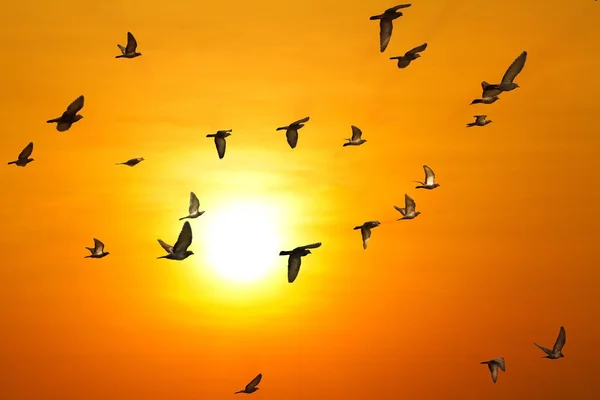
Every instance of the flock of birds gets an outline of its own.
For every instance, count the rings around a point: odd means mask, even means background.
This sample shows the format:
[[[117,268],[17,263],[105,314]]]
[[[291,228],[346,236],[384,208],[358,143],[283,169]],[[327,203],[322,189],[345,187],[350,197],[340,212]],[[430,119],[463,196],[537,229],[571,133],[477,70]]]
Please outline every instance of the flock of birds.
[[[523,69],[527,58],[527,52],[523,51],[511,64],[499,84],[490,84],[485,81],[481,82],[482,92],[481,98],[473,100],[470,104],[491,104],[497,101],[501,93],[512,91],[520,86],[513,81]],[[181,261],[194,254],[189,248],[192,243],[192,230],[189,221],[185,221],[175,244],[170,245],[158,238],[158,242],[167,254],[157,258]],[[394,20],[403,16],[401,9],[409,8],[412,4],[402,4],[385,10],[382,14],[370,17],[370,20],[380,20],[380,52],[384,52],[388,46],[392,35]],[[321,246],[321,241],[278,253],[282,256],[288,256],[288,282],[293,283],[299,274],[302,258]],[[60,117],[48,120],[47,123],[56,123],[56,130],[60,132],[68,131],[74,124],[84,118],[79,113],[84,105],[84,98],[82,94],[70,104]],[[298,132],[311,118],[306,117],[279,128],[275,131],[285,131],[287,143],[294,150],[298,143]],[[564,357],[562,350],[566,342],[566,330],[561,326],[553,348],[549,349],[534,343],[538,347],[547,355],[542,358],[557,359]],[[390,60],[397,60],[397,67],[402,69],[407,67],[427,49],[427,42],[408,51],[402,56],[390,57]],[[127,33],[127,46],[117,45],[121,52],[116,58],[132,59],[143,55],[137,51],[137,41],[131,32]],[[206,135],[207,138],[213,138],[219,159],[223,159],[226,151],[226,138],[232,135],[232,128]],[[412,220],[421,214],[416,208],[416,202],[406,193],[404,208],[393,206],[403,216],[397,220]],[[415,181],[418,185],[416,189],[434,190],[441,185],[436,182],[435,174],[429,166],[423,165],[425,176],[424,181]],[[24,168],[35,159],[31,158],[34,145],[31,141],[21,152],[15,160],[8,163]],[[371,230],[380,225],[380,221],[368,221],[354,228],[361,231],[363,249],[367,250],[367,245],[371,237]],[[200,211],[200,203],[198,197],[191,191],[189,201],[188,215],[179,219],[194,219],[203,215],[205,211]],[[91,254],[85,257],[99,259],[109,255],[103,242],[94,237],[94,247],[85,247]],[[505,371],[505,361],[503,357],[481,362],[488,365],[493,382],[497,383],[498,369]],[[362,131],[352,124],[352,135],[343,146],[359,146],[367,142],[362,137]],[[258,390],[258,385],[262,379],[262,374],[258,374],[244,389],[235,393],[251,394]],[[467,124],[467,127],[484,126],[492,122],[486,115],[475,115],[475,121]],[[145,160],[142,156],[116,164],[133,167]]]

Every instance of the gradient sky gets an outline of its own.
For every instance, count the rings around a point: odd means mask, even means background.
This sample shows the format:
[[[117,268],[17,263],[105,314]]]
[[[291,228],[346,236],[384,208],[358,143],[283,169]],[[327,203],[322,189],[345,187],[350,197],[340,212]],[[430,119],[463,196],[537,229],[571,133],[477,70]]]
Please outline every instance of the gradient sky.
[[[396,2],[311,0],[293,3],[271,0],[215,2],[62,1],[9,2],[0,14],[2,158],[12,161],[29,141],[35,142],[34,161],[25,168],[2,166],[0,298],[0,392],[5,399],[150,400],[229,399],[260,371],[265,377],[253,399],[319,400],[398,399],[597,399],[599,268],[600,138],[597,124],[600,59],[599,3],[589,0],[415,0],[396,25],[388,50],[379,54],[378,23],[368,19]],[[195,255],[182,262],[155,259],[164,253],[155,240],[176,241],[192,190],[199,196],[205,215],[192,221]],[[508,65],[525,49],[530,55],[517,81],[521,86],[492,105],[468,105],[481,94],[480,81],[498,82]],[[286,281],[286,259],[277,252],[320,240],[324,245],[305,258],[296,283]],[[84,119],[62,134],[44,121],[58,116],[80,93],[85,95]],[[545,360],[533,341],[551,348],[562,324],[568,332],[563,360]],[[388,59],[426,41],[430,47],[409,68],[400,70]],[[294,151],[275,128],[310,115]],[[136,36],[142,57],[132,60],[114,59],[129,30]],[[434,191],[416,191],[412,181],[423,178],[422,164],[432,166],[442,186]],[[422,215],[415,220],[395,222],[405,193],[413,196]],[[225,158],[220,161],[208,132],[233,128]],[[355,226],[374,218],[382,221],[364,252]],[[505,356],[507,367],[494,386],[482,361]],[[360,147],[341,148],[352,124],[359,126],[368,142]],[[112,254],[101,260],[83,259],[96,236]],[[235,267],[265,273],[253,282],[230,279]],[[483,128],[464,129],[473,115],[484,113],[495,122]],[[133,168],[113,164],[142,155],[147,160]]]

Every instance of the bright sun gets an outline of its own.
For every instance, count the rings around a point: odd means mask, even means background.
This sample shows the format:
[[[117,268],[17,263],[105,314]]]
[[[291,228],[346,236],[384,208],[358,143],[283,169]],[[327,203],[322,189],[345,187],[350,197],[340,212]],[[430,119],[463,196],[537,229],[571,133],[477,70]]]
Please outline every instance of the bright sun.
[[[216,209],[208,211],[201,218],[210,216],[211,221],[209,230],[206,235],[203,246],[204,258],[210,267],[214,269],[217,274],[229,280],[237,282],[251,282],[266,276],[272,269],[277,267],[279,259],[278,255],[281,244],[281,232],[277,216],[277,211],[266,204],[241,202],[226,204]]]

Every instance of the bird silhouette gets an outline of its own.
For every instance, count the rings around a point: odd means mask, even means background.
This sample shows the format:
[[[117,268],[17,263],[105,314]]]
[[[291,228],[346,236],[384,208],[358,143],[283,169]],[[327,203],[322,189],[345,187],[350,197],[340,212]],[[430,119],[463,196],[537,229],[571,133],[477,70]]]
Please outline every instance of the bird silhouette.
[[[482,82],[482,87],[484,91],[499,91],[499,93],[506,91],[511,91],[515,89],[521,87],[516,83],[514,83],[514,80],[519,73],[523,70],[527,57],[527,52],[523,51],[511,64],[505,73],[500,84],[488,84],[486,81]]]
[[[186,221],[183,226],[176,243],[172,247],[160,239],[157,239],[159,243],[168,254],[165,256],[161,256],[157,258],[159,259],[164,258],[172,260],[181,261],[194,254],[193,252],[188,249],[192,242],[192,232],[191,227],[188,220]]]
[[[314,249],[318,248],[322,245],[321,241],[304,246],[298,247],[290,251],[282,251],[278,254],[281,256],[289,255],[288,262],[288,282],[293,283],[296,279],[299,273],[300,268],[301,264],[301,258],[309,254],[312,254],[309,249]]]
[[[565,328],[561,325],[559,333],[552,350],[539,345],[534,342],[536,346],[546,353],[546,355],[541,358],[558,359],[564,357],[562,350],[566,342],[566,333]]]
[[[421,57],[419,53],[424,51],[427,47],[427,43],[425,43],[408,51],[402,56],[390,57],[390,60],[397,60],[397,67],[401,69],[406,68],[414,60]]]
[[[400,9],[406,8],[411,6],[411,4],[402,4],[388,9],[383,13],[379,15],[371,16],[369,20],[380,20],[380,52],[384,52],[388,45],[390,41],[392,35],[393,27],[393,20],[394,20],[404,15],[402,12],[398,11]]]
[[[188,216],[183,217],[178,220],[181,220],[189,218],[192,219],[192,218],[196,218],[202,215],[206,211],[199,211],[200,203],[197,197],[194,193],[195,192],[190,192],[189,207],[189,212]]]
[[[205,136],[208,138],[214,138],[214,142],[216,147],[219,158],[220,160],[224,157],[226,149],[226,138],[231,135],[232,129],[226,130],[220,130],[213,134],[209,134]]]
[[[72,125],[83,118],[83,116],[77,113],[84,107],[84,97],[85,96],[81,95],[70,104],[60,117],[48,120],[47,123],[57,123],[56,127],[57,131],[62,132],[66,131],[70,129]]]
[[[277,128],[276,131],[285,130],[286,132],[286,136],[287,142],[293,150],[297,145],[298,139],[298,130],[303,127],[305,123],[309,121],[310,117],[306,117],[296,121],[287,126]]]
[[[347,143],[343,143],[343,147],[350,146],[357,146],[361,145],[367,141],[368,140],[362,139],[362,131],[357,127],[353,125],[351,126],[352,132],[352,137],[347,139]]]
[[[466,127],[480,126],[481,127],[493,122],[494,121],[486,119],[488,115],[474,115],[475,121],[466,125]]]
[[[504,373],[505,371],[505,362],[504,358],[496,358],[491,360],[482,362],[479,364],[487,364],[489,368],[493,382],[496,383],[498,375],[498,368],[500,368]]]
[[[91,255],[86,256],[83,258],[102,258],[110,254],[109,252],[105,252],[104,249],[104,243],[99,240],[95,238],[94,239],[94,248],[86,247],[86,249],[90,251]]]
[[[426,165],[422,165],[425,173],[425,181],[423,182],[419,181],[415,181],[413,182],[418,183],[421,185],[414,187],[417,189],[423,189],[432,190],[440,186],[440,184],[435,182],[435,174],[431,168]]]
[[[361,233],[363,248],[363,249],[367,250],[367,245],[370,239],[371,235],[371,229],[372,229],[379,226],[381,222],[377,221],[368,221],[359,226],[354,227],[354,231],[360,229]]]
[[[29,157],[32,153],[34,145],[31,141],[21,152],[18,156],[17,160],[8,162],[8,165],[15,164],[16,166],[23,167],[27,166],[30,162],[34,161],[34,159]]]
[[[128,31],[127,36],[127,43],[126,47],[119,44],[116,45],[120,50],[122,54],[115,57],[116,58],[126,58],[130,59],[135,58],[142,55],[142,54],[136,51],[138,45],[136,40],[132,33]]]
[[[421,214],[421,213],[417,211],[417,213],[415,210],[416,204],[412,198],[406,194],[405,195],[405,208],[401,208],[397,206],[394,205],[394,208],[398,211],[403,215],[403,217],[397,220],[407,220],[416,218],[417,216]]]
[[[233,394],[238,394],[242,393],[246,394],[250,394],[260,389],[256,386],[261,382],[262,378],[262,374],[260,372],[253,380],[246,385],[245,389],[236,392]]]
[[[146,159],[142,158],[144,157],[141,157],[137,158],[133,158],[121,163],[116,163],[116,165],[126,165],[130,167],[134,167],[135,166]]]

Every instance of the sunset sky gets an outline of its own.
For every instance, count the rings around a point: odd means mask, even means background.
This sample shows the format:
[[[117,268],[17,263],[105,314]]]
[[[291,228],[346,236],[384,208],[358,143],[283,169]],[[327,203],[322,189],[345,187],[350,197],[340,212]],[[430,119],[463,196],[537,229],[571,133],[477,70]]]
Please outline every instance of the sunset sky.
[[[397,21],[387,51],[379,53],[379,23],[368,19],[401,1],[270,0],[240,1],[82,1],[62,0],[6,3],[0,15],[1,148],[0,245],[0,398],[8,400],[231,400],[259,371],[264,377],[252,400],[365,400],[597,399],[600,286],[600,132],[598,126],[600,78],[600,4],[591,0],[415,0]],[[183,261],[156,260],[165,253],[155,239],[174,244],[187,214],[190,190],[198,195],[204,215],[192,221],[194,255]],[[468,105],[481,94],[481,80],[496,84],[512,61],[525,49],[529,53],[525,69],[515,80],[522,88],[504,93],[494,105]],[[277,253],[317,241],[324,244],[304,259],[296,282],[287,283],[286,259]],[[62,134],[44,121],[60,116],[71,101],[85,94],[84,118]],[[547,360],[533,342],[552,348],[561,324],[567,329],[565,359]],[[276,128],[310,115],[293,151]],[[403,71],[389,59],[427,41],[428,49]],[[414,180],[423,180],[423,163],[432,167],[441,186],[433,191],[416,190]],[[115,59],[130,30],[136,37],[141,58]],[[232,128],[225,158],[220,161],[209,133]],[[407,192],[423,214],[414,220],[396,222]],[[370,220],[380,220],[366,251],[354,226]],[[479,362],[504,356],[507,366],[493,385],[487,367]],[[8,164],[32,140],[34,161],[24,169]],[[96,236],[111,254],[101,260],[85,258]],[[355,124],[368,142],[359,147],[341,147]],[[465,128],[477,113],[494,121],[486,127]],[[146,160],[133,168],[114,164],[136,157]]]

